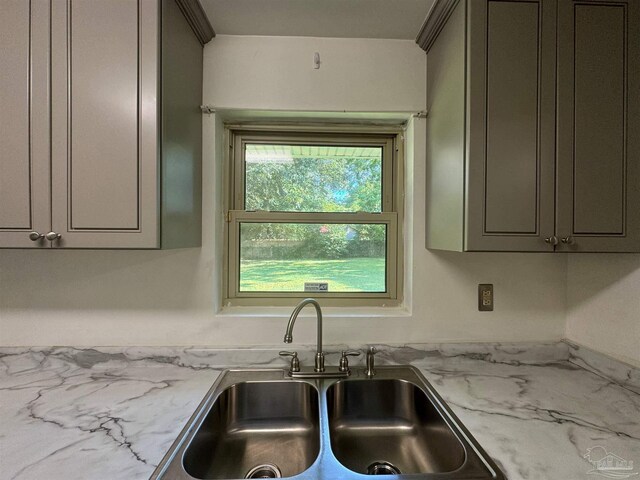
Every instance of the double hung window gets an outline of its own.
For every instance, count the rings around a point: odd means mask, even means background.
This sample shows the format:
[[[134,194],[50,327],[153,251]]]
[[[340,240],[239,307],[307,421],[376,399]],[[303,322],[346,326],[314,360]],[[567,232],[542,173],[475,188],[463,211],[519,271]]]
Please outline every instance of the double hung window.
[[[229,129],[229,137],[226,248],[226,299],[229,304],[280,304],[301,297],[331,298],[335,304],[395,304],[399,300],[401,256],[399,224],[401,173],[399,158],[401,136],[397,133],[347,133],[233,130]]]

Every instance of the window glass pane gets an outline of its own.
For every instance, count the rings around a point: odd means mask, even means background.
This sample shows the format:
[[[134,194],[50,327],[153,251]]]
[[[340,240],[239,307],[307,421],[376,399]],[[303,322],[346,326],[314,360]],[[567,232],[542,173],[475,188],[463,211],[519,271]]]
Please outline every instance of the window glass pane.
[[[245,210],[253,210],[307,212],[380,212],[382,195],[382,147],[255,144],[247,144],[245,150]]]
[[[239,291],[244,292],[305,292],[305,283],[327,283],[327,292],[386,292],[386,245],[387,231],[386,224],[325,224],[281,223],[251,223],[245,222],[240,224],[240,260]],[[320,286],[320,292],[325,288]]]

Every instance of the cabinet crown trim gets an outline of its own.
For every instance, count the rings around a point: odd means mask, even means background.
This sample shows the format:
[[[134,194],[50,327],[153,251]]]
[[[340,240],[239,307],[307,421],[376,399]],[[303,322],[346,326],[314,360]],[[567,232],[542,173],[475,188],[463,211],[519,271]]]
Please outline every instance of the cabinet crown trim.
[[[181,11],[200,42],[203,46],[215,36],[215,32],[199,0],[175,0]]]
[[[428,52],[440,32],[446,23],[452,12],[460,0],[436,0],[429,12],[416,38],[416,43],[424,50]]]

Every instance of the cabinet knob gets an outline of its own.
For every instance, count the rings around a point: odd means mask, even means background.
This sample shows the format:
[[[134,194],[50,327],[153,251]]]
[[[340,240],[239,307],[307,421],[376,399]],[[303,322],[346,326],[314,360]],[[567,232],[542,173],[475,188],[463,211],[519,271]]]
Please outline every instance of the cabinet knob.
[[[546,238],[545,237],[544,241],[549,244],[554,246],[558,245],[559,242],[557,237],[555,236],[551,236]]]
[[[53,241],[60,239],[62,235],[58,233],[54,232],[50,232],[45,235],[45,237],[46,239],[52,242]]]
[[[39,240],[45,237],[45,235],[40,233],[36,231],[32,231],[29,235],[29,239],[34,242]]]
[[[570,245],[574,243],[573,237],[572,236],[569,236],[561,238],[561,242],[564,244]]]

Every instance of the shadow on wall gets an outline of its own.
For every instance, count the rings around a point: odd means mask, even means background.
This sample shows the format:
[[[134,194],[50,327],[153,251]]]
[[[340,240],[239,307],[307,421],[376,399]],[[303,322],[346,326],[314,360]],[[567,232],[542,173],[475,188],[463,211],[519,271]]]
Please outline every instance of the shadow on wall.
[[[630,304],[635,302],[640,313],[640,254],[571,254],[568,261],[568,308],[575,308],[614,287],[620,288],[620,292]]]
[[[213,303],[212,283],[213,271],[213,260],[201,258],[203,254],[200,248],[157,251],[111,251],[105,250],[57,251],[9,250],[0,251],[0,310],[13,309],[42,309],[65,310],[84,309],[125,310],[165,310],[206,308]]]

